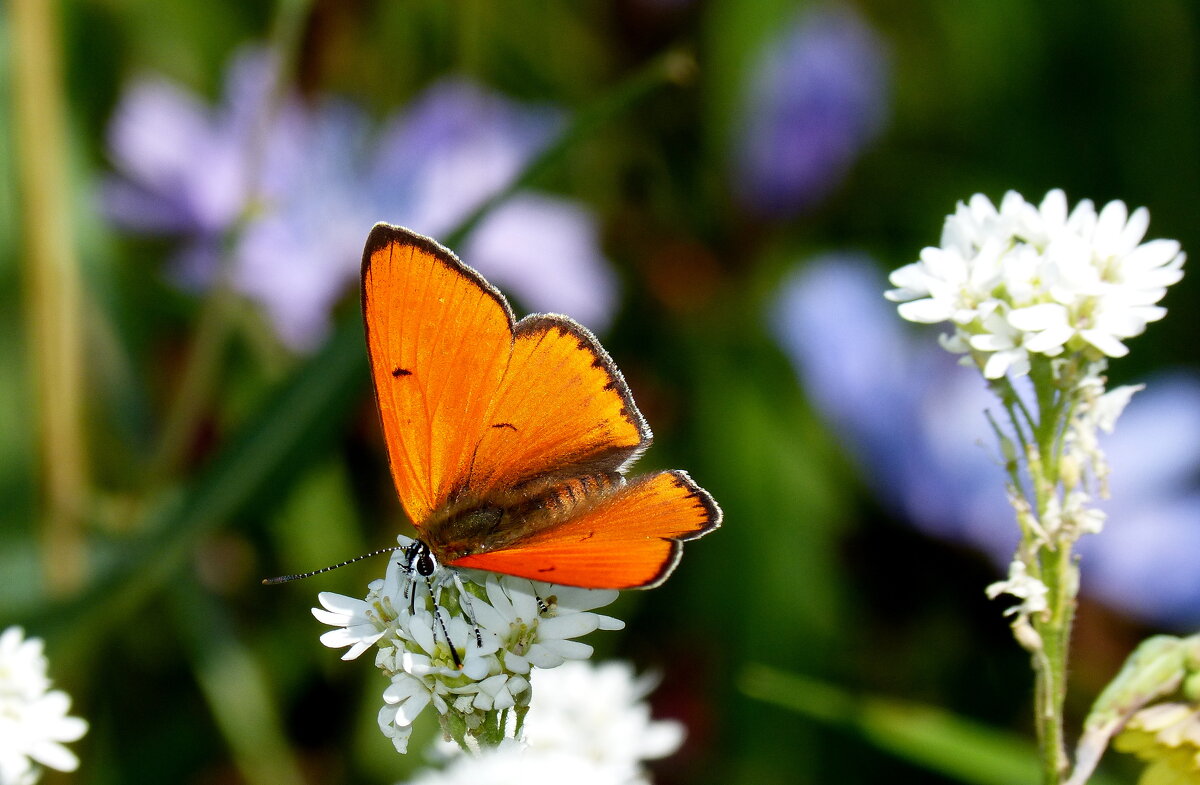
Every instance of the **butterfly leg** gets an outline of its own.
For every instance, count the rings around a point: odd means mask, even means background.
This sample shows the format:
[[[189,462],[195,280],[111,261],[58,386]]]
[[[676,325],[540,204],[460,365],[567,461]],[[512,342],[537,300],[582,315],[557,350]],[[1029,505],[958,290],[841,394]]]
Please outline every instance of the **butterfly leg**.
[[[414,541],[404,549],[405,562],[401,568],[407,576],[402,597],[408,601],[410,615],[414,614],[416,609],[416,598],[417,592],[414,574],[417,570],[415,566],[422,546],[419,541]]]
[[[454,664],[457,669],[461,669],[463,664],[452,639],[448,632],[448,628],[442,616],[442,607],[439,601],[440,592],[435,596],[434,578],[430,575],[425,576],[426,585],[433,603],[434,613],[443,636],[447,643]]]
[[[460,576],[456,570],[451,570],[453,581],[459,595],[464,612],[472,626],[477,648],[483,648],[483,643],[481,633],[472,605],[471,597],[465,588]]]

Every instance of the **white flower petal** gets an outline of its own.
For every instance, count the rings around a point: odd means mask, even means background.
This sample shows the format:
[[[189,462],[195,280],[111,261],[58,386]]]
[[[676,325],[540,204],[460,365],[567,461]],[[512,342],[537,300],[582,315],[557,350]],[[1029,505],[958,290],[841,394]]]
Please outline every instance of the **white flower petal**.
[[[69,715],[71,700],[65,691],[52,689],[47,673],[48,664],[42,640],[35,638],[26,639],[22,627],[9,627],[0,633],[0,782],[33,783],[41,772],[34,764],[62,771],[73,771],[80,765],[77,756],[62,744],[80,739],[88,729],[87,721]]]
[[[532,648],[536,649],[542,647],[566,659],[585,659],[591,656],[593,649],[590,645],[572,640],[560,640],[550,639],[541,642]]]
[[[1098,249],[1114,250],[1126,227],[1128,212],[1125,204],[1118,199],[1105,205],[1099,215],[1094,235],[1092,239]]]
[[[1008,313],[1007,320],[1012,327],[1024,331],[1038,331],[1063,326],[1068,323],[1067,309],[1063,305],[1055,303],[1045,303],[1027,307],[1015,308]]]
[[[931,324],[949,320],[954,316],[956,309],[944,302],[928,298],[903,303],[897,308],[901,317],[908,321]]]
[[[546,597],[555,596],[557,608],[575,611],[588,611],[611,604],[619,597],[619,592],[615,590],[601,589],[585,589],[576,587],[554,586],[547,584],[535,584],[540,595]]]
[[[565,661],[564,657],[556,653],[546,646],[542,644],[536,644],[526,654],[527,661],[534,666],[543,669],[548,669],[556,667],[560,665]],[[510,665],[515,672],[521,673],[515,666]]]
[[[515,618],[527,622],[531,622],[539,616],[539,604],[532,585],[529,580],[505,576],[502,580],[507,594],[512,603]]]
[[[397,725],[411,725],[424,709],[429,705],[432,696],[427,692],[422,691],[399,703],[396,708],[396,721]]]
[[[511,619],[516,616],[512,603],[502,587],[498,578],[491,576],[485,581],[485,588],[490,604],[500,616],[506,619]]]
[[[540,638],[572,638],[592,632],[598,627],[597,617],[592,614],[575,613],[567,615],[544,619],[539,622],[538,630]]]
[[[77,756],[62,745],[52,741],[44,740],[38,740],[29,749],[29,757],[45,766],[64,772],[74,771],[78,768],[79,760]]]
[[[597,628],[603,630],[619,630],[624,629],[625,624],[622,620],[599,614],[595,614],[597,621]]]
[[[1128,354],[1128,348],[1111,334],[1096,330],[1081,330],[1080,335],[1083,339],[1109,357],[1122,357]]]
[[[414,642],[426,653],[433,654],[436,647],[436,638],[434,630],[435,621],[430,613],[420,612],[412,617],[408,628]]]
[[[1127,254],[1137,247],[1144,237],[1149,225],[1149,211],[1144,207],[1138,207],[1129,217],[1128,222],[1117,242],[1116,253]]]
[[[505,657],[505,665],[508,670],[517,674],[527,674],[530,672],[531,664],[527,658],[516,654],[512,652],[508,652]],[[549,667],[547,666],[538,666],[541,667]]]
[[[1012,348],[1013,344],[1010,337],[987,333],[972,336],[968,342],[971,348],[984,352],[996,352]]]

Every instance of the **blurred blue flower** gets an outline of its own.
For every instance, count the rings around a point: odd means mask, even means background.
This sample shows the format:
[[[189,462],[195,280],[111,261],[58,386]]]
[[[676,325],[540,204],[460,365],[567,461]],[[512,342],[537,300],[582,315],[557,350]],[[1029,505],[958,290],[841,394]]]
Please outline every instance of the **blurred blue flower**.
[[[269,99],[274,70],[269,57],[252,51],[234,59],[222,106],[210,110],[180,88],[157,78],[136,82],[116,110],[108,138],[112,157],[121,175],[109,181],[102,192],[104,210],[114,223],[132,231],[176,235],[184,242],[172,270],[183,284],[207,286],[219,268],[222,249],[228,241],[228,276],[234,288],[261,305],[284,344],[300,351],[316,346],[328,330],[331,309],[357,279],[363,241],[375,221],[393,222],[437,238],[511,184],[562,123],[558,111],[521,106],[463,80],[438,81],[379,128],[361,109],[346,101],[323,97],[306,102],[287,92],[266,125],[260,109]],[[530,309],[566,312],[598,331],[607,326],[616,302],[616,282],[599,249],[599,230],[593,214],[574,202],[545,195],[516,195],[485,218],[459,250],[467,261]]]
[[[981,412],[1002,410],[978,374],[958,366],[928,333],[920,335],[901,322],[882,296],[887,282],[868,258],[846,254],[815,259],[785,283],[773,314],[773,329],[796,368],[802,384],[885,504],[928,534],[980,547],[1003,569],[1009,564],[1018,540],[1017,526],[1003,490],[1004,474],[994,437]],[[1200,462],[1200,380],[1194,374],[1170,373],[1148,379],[1146,390],[1135,395],[1112,435],[1102,435],[1101,443],[1111,466],[1111,498],[1100,503],[1109,516],[1102,533],[1081,539],[1082,591],[1108,605],[1150,621],[1185,629],[1200,623],[1200,491],[1195,482]]]
[[[750,74],[741,109],[741,127],[735,131],[733,159],[738,195],[747,206],[766,215],[783,216],[805,209],[828,195],[844,178],[857,157],[883,127],[887,108],[887,65],[883,45],[872,29],[848,6],[837,5],[803,10],[764,47]]]

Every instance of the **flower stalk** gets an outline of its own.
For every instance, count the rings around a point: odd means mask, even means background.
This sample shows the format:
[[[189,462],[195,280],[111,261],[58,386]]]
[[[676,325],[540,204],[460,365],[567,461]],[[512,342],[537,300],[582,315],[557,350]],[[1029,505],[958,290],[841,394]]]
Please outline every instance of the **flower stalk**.
[[[1150,219],[1144,207],[1130,214],[1122,202],[1111,202],[1098,212],[1088,200],[1068,212],[1065,195],[1056,189],[1036,207],[1010,191],[998,207],[979,194],[947,217],[940,247],[923,249],[920,260],[893,272],[887,298],[900,302],[901,317],[923,323],[950,322],[953,332],[940,338],[944,349],[963,355],[963,364],[978,368],[1007,413],[1007,428],[988,414],[1004,459],[1007,492],[1022,535],[1006,579],[987,587],[989,597],[1009,594],[1020,601],[1007,610],[1016,641],[1029,652],[1035,677],[1034,704],[1044,783],[1077,782],[1066,750],[1063,711],[1067,687],[1068,660],[1080,571],[1072,549],[1082,535],[1101,531],[1105,515],[1094,506],[1097,499],[1107,496],[1108,465],[1099,444],[1099,431],[1109,432],[1138,385],[1106,391],[1107,361],[1129,352],[1122,340],[1142,334],[1147,324],[1166,315],[1157,303],[1182,275],[1183,254],[1175,241],[1142,241]],[[1093,767],[1099,753],[1090,747],[1082,757]]]
[[[43,566],[48,592],[64,596],[83,584],[87,569],[82,523],[89,483],[83,420],[83,303],[78,260],[75,255],[67,165],[61,34],[56,3],[20,0],[11,4],[14,137],[17,145],[26,266],[25,277],[29,362],[34,380],[40,469],[45,506],[42,524]]]

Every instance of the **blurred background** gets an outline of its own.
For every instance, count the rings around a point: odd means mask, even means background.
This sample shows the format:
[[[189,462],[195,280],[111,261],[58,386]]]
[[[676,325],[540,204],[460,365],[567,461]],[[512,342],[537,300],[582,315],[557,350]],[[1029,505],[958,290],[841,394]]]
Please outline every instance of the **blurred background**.
[[[863,716],[880,699],[940,708],[999,733],[1032,739],[1029,666],[984,587],[1001,575],[1016,539],[982,409],[990,404],[980,381],[882,300],[887,271],[916,259],[960,199],[1016,189],[1036,204],[1048,190],[1151,209],[1150,235],[1200,247],[1195,208],[1200,182],[1200,10],[1185,0],[1044,2],[635,0],[592,2],[374,1],[14,0],[0,8],[0,628],[16,622],[47,641],[51,675],[90,724],[77,773],[47,783],[401,782],[420,766],[437,723],[422,716],[409,756],[398,756],[374,723],[384,682],[370,662],[340,663],[309,612],[319,590],[359,596],[384,567],[374,560],[280,588],[259,586],[262,577],[317,568],[389,544],[408,527],[392,490],[367,375],[356,287],[362,244],[376,220],[401,224],[443,240],[508,294],[518,312],[564,311],[593,329],[620,366],[657,437],[638,469],[683,467],[724,506],[725,527],[692,546],[665,587],[625,594],[611,610],[628,628],[590,636],[600,658],[623,658],[662,675],[653,711],[686,723],[685,747],[653,770],[656,783],[955,782]],[[1188,276],[1164,301],[1171,312],[1111,368],[1114,383],[1148,382],[1107,444],[1113,468],[1109,529],[1086,543],[1069,709],[1075,724],[1136,642],[1151,632],[1194,632],[1200,619],[1200,391],[1194,279]],[[764,702],[762,665],[803,679]],[[1113,755],[1106,768],[1115,781],[1133,781],[1135,767]]]

